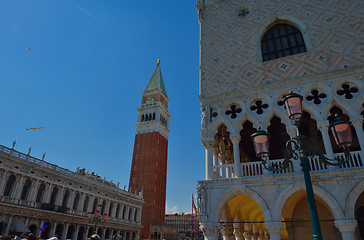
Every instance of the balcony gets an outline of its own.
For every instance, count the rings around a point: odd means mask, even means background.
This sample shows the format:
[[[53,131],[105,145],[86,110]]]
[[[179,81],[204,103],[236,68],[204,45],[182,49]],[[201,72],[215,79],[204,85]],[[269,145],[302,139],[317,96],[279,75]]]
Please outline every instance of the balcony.
[[[294,174],[298,174],[302,173],[299,160],[293,160],[287,169],[277,172],[270,172],[264,168],[260,161],[258,162],[254,162],[242,163],[240,164],[242,176],[243,177],[264,176],[269,175]],[[346,169],[363,168],[363,161],[361,158],[361,151],[351,152],[351,158],[345,165],[339,166],[328,166],[319,160],[317,156],[313,157],[309,157],[311,172],[327,171],[331,171],[337,169]],[[228,165],[218,165],[214,166],[214,179],[225,179],[234,177],[234,167],[233,163]],[[283,159],[275,160],[271,161],[278,165],[282,163]],[[342,153],[338,153],[333,156],[343,157],[345,155]]]

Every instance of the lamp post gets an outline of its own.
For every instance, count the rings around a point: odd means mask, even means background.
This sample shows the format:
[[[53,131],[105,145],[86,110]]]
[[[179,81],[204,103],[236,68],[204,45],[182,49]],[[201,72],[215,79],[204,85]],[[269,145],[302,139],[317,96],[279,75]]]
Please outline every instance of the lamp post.
[[[88,218],[90,223],[95,223],[94,230],[94,234],[96,234],[97,226],[98,223],[102,223],[106,221],[107,219],[107,215],[105,214],[101,214],[102,209],[102,205],[100,204],[98,204],[94,212],[93,213],[89,213]]]
[[[322,240],[322,236],[312,185],[310,174],[309,156],[317,155],[324,164],[339,166],[344,164],[351,158],[349,148],[352,142],[350,123],[342,119],[337,116],[330,125],[329,128],[334,137],[336,144],[343,148],[346,157],[336,157],[333,159],[326,158],[321,151],[317,143],[313,139],[303,136],[300,126],[300,121],[302,117],[302,96],[292,92],[283,98],[290,119],[294,120],[294,124],[297,128],[297,137],[289,140],[286,144],[286,149],[283,162],[278,164],[270,161],[269,158],[269,133],[263,130],[259,130],[251,135],[257,156],[261,158],[263,166],[268,170],[274,172],[278,172],[285,169],[289,166],[291,159],[296,160],[300,160],[300,165],[302,168],[306,189],[313,236],[313,239],[318,240]]]

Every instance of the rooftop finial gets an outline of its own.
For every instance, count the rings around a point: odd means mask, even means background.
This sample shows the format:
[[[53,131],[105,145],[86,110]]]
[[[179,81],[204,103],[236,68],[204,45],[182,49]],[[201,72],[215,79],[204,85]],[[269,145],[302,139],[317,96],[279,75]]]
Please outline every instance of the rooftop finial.
[[[158,65],[160,63],[160,59],[158,59],[157,61]]]

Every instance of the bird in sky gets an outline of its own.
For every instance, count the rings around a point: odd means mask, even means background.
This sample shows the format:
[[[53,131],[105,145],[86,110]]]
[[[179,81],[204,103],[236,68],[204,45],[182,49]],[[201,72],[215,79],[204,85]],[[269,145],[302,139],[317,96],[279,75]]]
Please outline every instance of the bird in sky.
[[[35,51],[35,50],[28,47],[26,47],[28,51]]]
[[[26,130],[35,130],[33,131],[45,128],[43,127],[35,127],[31,128],[27,128]]]

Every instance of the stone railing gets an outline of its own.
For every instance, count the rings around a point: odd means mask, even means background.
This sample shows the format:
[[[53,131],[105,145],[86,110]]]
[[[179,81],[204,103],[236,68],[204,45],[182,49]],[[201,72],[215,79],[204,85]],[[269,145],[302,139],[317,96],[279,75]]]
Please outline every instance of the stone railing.
[[[277,172],[270,172],[264,168],[260,161],[259,162],[255,162],[241,163],[241,171],[242,177],[259,176],[268,175],[293,174],[298,173],[302,173],[299,160],[293,160],[288,167],[284,170]],[[363,161],[361,158],[361,151],[351,152],[351,158],[345,165],[341,166],[328,166],[318,159],[318,156],[313,157],[309,157],[311,172],[324,171],[328,171],[336,169],[344,169],[361,168],[364,166]],[[233,163],[228,165],[220,165],[214,166],[214,178],[230,178],[234,177],[234,167]],[[272,160],[272,162],[278,165],[282,163],[283,159],[278,160]],[[338,153],[333,156],[343,157],[345,153]]]
[[[2,153],[9,156],[25,162],[39,166],[53,172],[86,184],[96,185],[98,187],[115,192],[134,198],[142,199],[142,197],[119,188],[113,183],[106,180],[102,179],[97,176],[89,175],[82,175],[59,166],[31,156],[6,147],[1,145],[0,146],[0,153]]]

